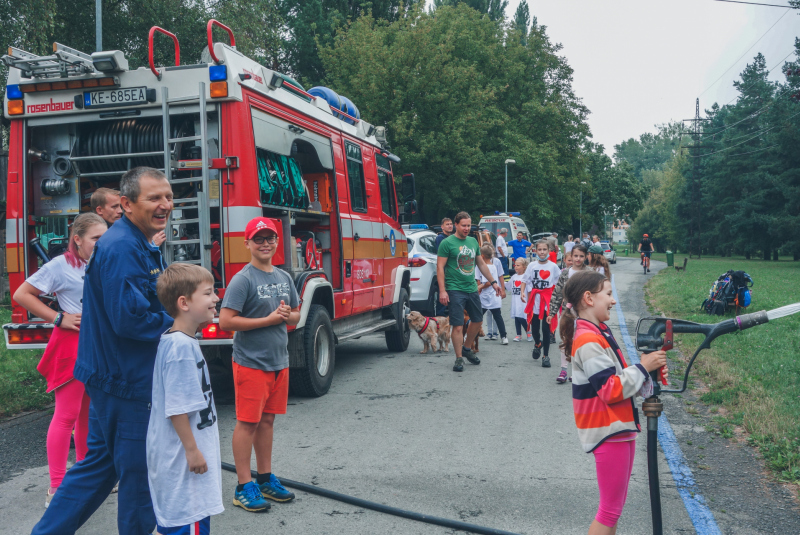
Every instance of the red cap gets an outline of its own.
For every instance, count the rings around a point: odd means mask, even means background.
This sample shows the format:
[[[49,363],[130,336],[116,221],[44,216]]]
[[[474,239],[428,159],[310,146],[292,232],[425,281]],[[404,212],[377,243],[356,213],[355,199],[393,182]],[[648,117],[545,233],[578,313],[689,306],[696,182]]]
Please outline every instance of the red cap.
[[[644,237],[646,238],[650,236],[647,234],[643,234],[643,238]]]
[[[256,217],[248,222],[245,232],[245,239],[250,240],[259,232],[265,230],[270,230],[277,235],[277,229],[274,223],[271,219],[263,217]]]

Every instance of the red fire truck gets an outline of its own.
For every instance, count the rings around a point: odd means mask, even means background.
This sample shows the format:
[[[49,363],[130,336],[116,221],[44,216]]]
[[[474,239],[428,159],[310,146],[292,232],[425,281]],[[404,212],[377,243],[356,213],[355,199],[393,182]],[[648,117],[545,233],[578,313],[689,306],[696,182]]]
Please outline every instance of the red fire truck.
[[[319,396],[328,392],[334,372],[336,343],[383,330],[390,351],[404,351],[408,344],[409,276],[406,238],[399,224],[415,209],[414,175],[404,175],[396,192],[392,163],[400,160],[388,150],[384,129],[362,121],[353,103],[327,88],[304,89],[291,78],[262,66],[237,51],[232,30],[211,19],[208,24],[208,46],[199,65],[180,65],[178,37],[156,26],[150,31],[149,68],[130,69],[122,51],[84,53],[56,43],[51,56],[38,56],[13,48],[1,59],[10,69],[3,111],[10,122],[6,249],[11,295],[41,264],[64,250],[70,222],[79,213],[87,210],[90,194],[98,187],[116,187],[124,171],[143,164],[163,170],[171,182],[175,199],[163,252],[166,261],[199,264],[213,273],[220,297],[234,275],[250,260],[243,238],[246,223],[256,215],[273,218],[282,236],[282,247],[273,262],[293,276],[302,300],[300,321],[289,337],[292,390],[299,395]],[[44,348],[53,328],[14,302],[11,323],[3,326],[7,348]],[[203,330],[200,342],[208,358],[230,359],[233,333],[222,331],[215,322]],[[175,65],[157,68],[153,61],[153,40],[162,33],[174,41]],[[230,45],[212,41],[212,27],[221,26],[230,35]]]

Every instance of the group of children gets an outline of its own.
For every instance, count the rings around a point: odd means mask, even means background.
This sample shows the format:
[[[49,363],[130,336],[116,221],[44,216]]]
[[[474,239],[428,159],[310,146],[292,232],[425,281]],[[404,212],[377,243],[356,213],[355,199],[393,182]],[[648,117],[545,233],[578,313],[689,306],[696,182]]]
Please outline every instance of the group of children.
[[[570,277],[581,270],[588,269],[610,278],[610,269],[601,249],[590,252],[583,244],[568,242],[571,246],[564,257],[564,269],[558,266],[551,244],[543,239],[535,244],[536,257],[530,262],[524,258],[517,258],[514,262],[514,273],[505,283],[503,291],[499,297],[489,286],[489,282],[483,275],[476,271],[482,306],[487,317],[487,340],[497,340],[495,329],[499,330],[501,344],[506,345],[508,341],[505,325],[501,312],[502,300],[511,292],[511,315],[515,325],[516,335],[513,340],[518,343],[527,335],[528,342],[534,342],[532,356],[535,361],[541,357],[542,367],[551,367],[549,355],[551,341],[555,343],[555,333],[558,322],[552,320],[558,315],[563,299],[563,289]],[[491,244],[481,246],[481,255],[495,276],[502,274],[502,265]],[[568,363],[566,353],[561,348],[561,370],[556,380],[560,385],[568,381]]]
[[[155,288],[160,301],[175,323],[161,336],[155,362],[149,422],[146,443],[149,486],[159,535],[209,533],[211,516],[222,512],[221,464],[217,416],[208,368],[195,335],[201,327],[215,319],[218,300],[212,274],[198,265],[175,263],[164,269]],[[252,261],[233,277],[226,290],[219,315],[220,328],[235,332],[233,343],[233,366],[237,423],[233,434],[232,447],[238,479],[232,504],[256,513],[270,508],[269,500],[283,503],[295,498],[271,472],[274,415],[286,413],[288,394],[288,326],[299,323],[299,297],[290,275],[271,265],[280,241],[274,224],[268,218],[255,218],[246,226],[245,241]],[[73,377],[81,318],[84,274],[95,244],[107,229],[107,223],[95,213],[80,214],[71,226],[68,251],[45,264],[20,287],[13,298],[32,313],[54,325],[53,333],[38,368],[47,381],[48,391],[55,391],[56,409],[48,431],[47,448],[50,482],[44,507],[48,506],[64,477],[73,429],[77,462],[86,457],[89,401],[82,383]],[[62,312],[56,312],[38,298],[44,294],[56,294]],[[253,482],[250,466],[253,449],[256,455],[257,475]]]
[[[600,500],[597,514],[588,534],[613,535],[626,498],[635,450],[635,436],[641,429],[633,397],[653,392],[649,373],[667,364],[664,351],[642,355],[640,363],[629,367],[607,324],[614,302],[608,268],[592,250],[586,267],[587,248],[577,243],[566,257],[563,271],[552,261],[546,240],[536,243],[536,257],[530,264],[523,258],[515,260],[515,273],[505,285],[512,297],[511,308],[518,340],[530,328],[535,345],[533,356],[549,367],[549,343],[558,315],[561,339],[561,373],[556,381],[565,383],[569,361],[573,363],[573,401],[579,438],[585,452],[595,454]],[[210,532],[210,516],[223,512],[218,421],[208,369],[194,333],[214,319],[218,301],[212,275],[200,266],[173,263],[158,277],[157,296],[175,322],[161,337],[154,368],[151,411],[147,435],[147,457],[150,491],[160,535]],[[269,509],[267,499],[283,503],[295,498],[270,471],[275,415],[286,413],[288,390],[288,326],[299,322],[299,298],[289,275],[271,265],[280,240],[272,221],[257,217],[246,226],[245,242],[251,254],[251,262],[234,276],[225,293],[219,316],[220,328],[236,332],[232,346],[237,421],[232,446],[238,479],[233,504],[251,512]],[[80,323],[83,274],[95,243],[106,230],[106,223],[95,214],[78,215],[71,228],[68,253],[44,265],[14,294],[15,301],[56,326],[39,368],[56,398],[56,409],[48,435],[48,459],[51,481],[46,504],[58,487],[66,467],[70,435],[74,427],[77,460],[86,455],[86,431],[89,401],[80,382],[72,377]],[[500,310],[502,301],[482,274],[478,277],[483,310],[491,312],[505,344],[508,340]],[[494,277],[503,271],[489,244],[480,249]],[[63,312],[55,312],[39,300],[39,294],[56,293]],[[257,471],[256,481],[251,478],[250,461],[255,448]]]

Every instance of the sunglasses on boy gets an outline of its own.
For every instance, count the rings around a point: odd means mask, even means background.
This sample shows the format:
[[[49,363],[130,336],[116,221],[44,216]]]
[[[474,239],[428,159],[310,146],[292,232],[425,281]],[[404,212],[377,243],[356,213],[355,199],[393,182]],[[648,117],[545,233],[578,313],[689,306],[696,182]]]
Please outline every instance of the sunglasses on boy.
[[[258,245],[261,245],[266,242],[266,243],[271,245],[277,243],[279,237],[275,235],[271,235],[269,236],[255,236],[251,239]]]

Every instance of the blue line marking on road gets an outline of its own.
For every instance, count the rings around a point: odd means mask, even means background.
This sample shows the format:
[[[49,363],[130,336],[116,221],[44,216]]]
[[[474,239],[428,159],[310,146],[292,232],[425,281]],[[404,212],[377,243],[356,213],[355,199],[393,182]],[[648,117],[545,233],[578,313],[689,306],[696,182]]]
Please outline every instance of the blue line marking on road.
[[[685,505],[688,514],[698,535],[721,535],[721,531],[717,525],[713,515],[696,485],[692,472],[681,450],[674,433],[664,412],[659,418],[659,427],[658,436],[661,447],[669,466],[678,491]],[[619,327],[630,360],[635,364],[639,363],[638,353],[629,333],[615,285],[613,273],[611,280],[613,296],[616,302],[615,308],[618,317]]]

